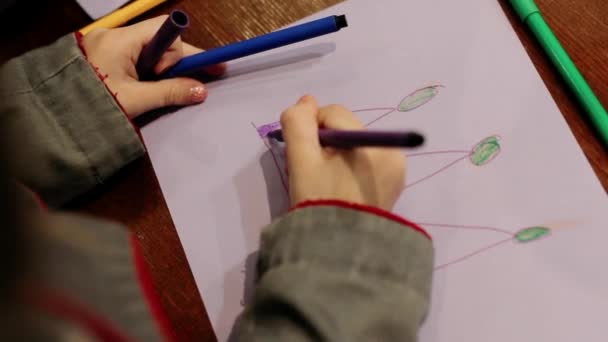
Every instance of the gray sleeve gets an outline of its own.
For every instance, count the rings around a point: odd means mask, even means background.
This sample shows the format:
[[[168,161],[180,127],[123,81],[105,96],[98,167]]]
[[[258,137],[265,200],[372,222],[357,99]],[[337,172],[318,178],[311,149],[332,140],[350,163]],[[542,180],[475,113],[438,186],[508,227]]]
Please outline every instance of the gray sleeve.
[[[396,221],[362,211],[331,206],[315,206],[296,210],[266,228],[262,235],[258,265],[259,279],[252,302],[245,310],[237,326],[238,341],[416,341],[419,328],[428,312],[433,265],[433,249],[431,240],[421,232]]]
[[[88,62],[79,47],[75,36],[71,34],[60,39],[52,45],[31,51],[6,63],[0,70],[0,122],[11,134],[14,170],[19,180],[36,192],[52,206],[57,206],[103,182],[118,170],[144,153],[144,148],[134,128]]]

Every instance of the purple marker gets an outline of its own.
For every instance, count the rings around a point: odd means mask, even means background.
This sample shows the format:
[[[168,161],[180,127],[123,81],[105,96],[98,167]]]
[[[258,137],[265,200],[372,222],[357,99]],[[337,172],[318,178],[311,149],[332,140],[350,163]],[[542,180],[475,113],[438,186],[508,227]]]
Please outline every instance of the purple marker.
[[[347,149],[358,147],[390,147],[401,148],[406,147],[411,148],[421,146],[424,142],[424,136],[414,132],[392,131],[377,131],[355,130],[347,130],[319,129],[319,140],[321,145],[338,148]],[[267,137],[275,139],[279,141],[283,141],[283,135],[281,130],[276,130],[267,134]]]
[[[189,25],[189,18],[187,14],[180,10],[175,10],[174,9],[155,35],[150,41],[142,50],[139,56],[136,68],[137,73],[141,79],[150,78],[156,65],[160,60],[162,56],[171,45]]]

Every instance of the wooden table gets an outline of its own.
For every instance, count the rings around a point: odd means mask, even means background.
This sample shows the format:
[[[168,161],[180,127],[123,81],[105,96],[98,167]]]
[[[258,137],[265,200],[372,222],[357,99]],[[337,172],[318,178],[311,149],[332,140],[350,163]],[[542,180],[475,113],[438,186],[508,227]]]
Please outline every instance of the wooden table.
[[[180,341],[213,341],[215,338],[150,162],[147,157],[132,164],[119,174],[105,188],[97,190],[75,205],[75,209],[122,222],[129,226],[140,241],[157,290]],[[165,13],[174,8],[184,9],[192,16],[192,26],[184,35],[185,40],[205,49],[265,33],[339,2],[339,0],[173,0],[143,16],[150,17]],[[548,21],[603,103],[608,106],[608,3],[604,0],[536,0]],[[56,0],[33,6],[34,1],[25,1],[8,12],[0,15],[0,36],[4,48],[0,55],[2,60],[54,40],[60,36],[83,26],[90,21],[73,0]],[[608,152],[602,148],[589,123],[560,78],[531,36],[517,19],[505,0],[500,1],[507,15],[571,128],[604,187],[608,191]]]

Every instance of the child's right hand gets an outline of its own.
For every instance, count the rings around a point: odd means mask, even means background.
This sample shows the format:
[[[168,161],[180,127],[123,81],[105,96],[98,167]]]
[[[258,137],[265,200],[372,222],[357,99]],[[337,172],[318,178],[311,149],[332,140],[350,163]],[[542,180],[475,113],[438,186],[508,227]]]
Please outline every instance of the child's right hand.
[[[390,211],[402,192],[405,182],[405,154],[398,149],[376,148],[359,148],[351,150],[339,150],[321,147],[318,137],[318,127],[338,129],[365,129],[352,112],[341,106],[330,106],[319,108],[314,97],[308,95],[303,97],[294,105],[285,111],[280,118],[286,144],[291,202],[293,206],[307,200],[331,199],[378,207]]]

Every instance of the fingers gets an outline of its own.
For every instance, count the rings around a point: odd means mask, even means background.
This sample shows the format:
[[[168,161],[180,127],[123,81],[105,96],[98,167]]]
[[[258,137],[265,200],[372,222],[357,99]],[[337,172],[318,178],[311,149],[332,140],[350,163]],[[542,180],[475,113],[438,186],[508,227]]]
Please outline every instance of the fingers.
[[[133,43],[139,45],[140,49],[152,39],[159,29],[169,16],[167,15],[162,15],[151,19],[145,20],[129,26],[122,28],[117,29],[120,30],[129,30],[128,36],[126,33],[124,36],[134,40]]]
[[[320,154],[321,148],[318,137],[318,123],[317,119],[318,111],[318,106],[315,98],[309,95],[305,95],[297,103],[286,110],[281,116],[281,123],[284,139],[286,143],[286,150],[288,157],[288,168],[291,170],[297,170],[300,162],[314,158]]]
[[[168,17],[168,15],[164,15],[143,21],[121,29],[122,30],[130,30],[127,36],[134,40],[131,44],[137,47],[135,52],[138,54],[145,45],[150,42],[161,26]],[[159,74],[175,64],[184,57],[205,51],[204,50],[183,42],[180,37],[178,37],[154,68],[154,73]],[[219,76],[225,73],[226,69],[226,63],[220,64],[204,68],[202,71],[214,76]]]
[[[204,50],[194,46],[185,42],[182,43],[183,46],[184,56],[188,56],[196,54],[204,51]]]
[[[281,124],[284,139],[286,143],[287,165],[289,172],[289,193],[291,202],[295,204],[302,198],[301,194],[306,191],[301,187],[306,187],[306,181],[311,175],[311,170],[316,170],[319,165],[317,162],[322,155],[322,149],[319,142],[318,133],[318,123],[317,119],[318,111],[318,106],[314,97],[307,95],[301,98],[297,103],[286,110],[281,116]]]
[[[143,49],[153,38],[169,16],[167,15],[163,15],[151,19],[145,20],[127,27],[116,29],[117,34],[123,39],[128,39],[128,44],[132,49],[132,56],[133,60],[137,61]],[[184,56],[181,38],[178,36],[165,52],[155,66],[153,71],[155,74],[159,74],[179,61]]]
[[[363,124],[351,111],[344,107],[339,105],[331,105],[323,107],[319,110],[319,125],[323,127],[335,129],[350,130],[359,130],[364,128]]]
[[[180,36],[177,39],[166,52],[156,66],[154,70],[155,74],[159,75],[161,74],[174,65],[180,60],[185,57],[202,52],[203,50],[182,41]],[[224,63],[219,64],[203,68],[204,72],[213,76],[220,76],[226,72],[226,64]]]
[[[214,76],[219,76],[223,75],[226,71],[227,67],[226,63],[221,63],[219,64],[203,68],[203,71],[208,74]],[[188,56],[202,52],[203,50],[199,48],[184,42],[183,45],[184,56]]]
[[[184,53],[183,44],[180,37],[178,37],[167,50],[163,55],[160,60],[156,65],[154,69],[154,73],[158,75],[162,74],[162,73],[175,64],[184,57]]]
[[[174,78],[153,82],[134,82],[128,86],[123,93],[133,94],[137,94],[132,96],[126,96],[123,101],[131,101],[127,104],[131,109],[128,116],[133,118],[145,112],[155,109],[168,106],[178,106],[195,104],[202,102],[207,98],[208,92],[206,87],[201,82],[188,78]],[[127,103],[122,103],[125,108]]]
[[[287,109],[281,116],[281,123],[283,130],[283,134],[287,147],[287,153],[292,155],[306,153],[311,157],[315,153],[319,153],[321,146],[318,139],[318,130],[320,126],[335,129],[351,130],[363,129],[364,126],[354,114],[343,106],[335,105],[327,106],[319,109],[318,105],[315,98],[309,95],[305,95],[293,106]]]

